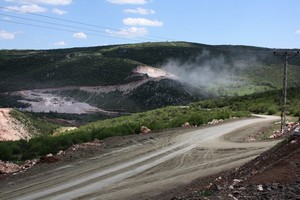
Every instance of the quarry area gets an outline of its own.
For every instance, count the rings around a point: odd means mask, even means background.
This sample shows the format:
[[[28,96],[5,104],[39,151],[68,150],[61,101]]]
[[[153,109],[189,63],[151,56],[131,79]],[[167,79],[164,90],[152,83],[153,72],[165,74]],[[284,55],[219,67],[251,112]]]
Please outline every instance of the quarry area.
[[[124,136],[120,136],[72,146],[65,151],[61,151],[54,155],[50,154],[37,160],[27,161],[20,166],[0,161],[0,169],[2,173],[0,177],[0,199],[70,199],[74,198],[91,199],[299,199],[299,185],[300,181],[299,166],[300,161],[299,150],[300,139],[293,137],[286,139],[271,139],[267,141],[249,141],[248,138],[262,131],[268,126],[278,120],[278,117],[269,117],[227,121],[209,125],[201,128],[188,127],[160,132],[150,132],[146,134]],[[4,173],[4,168],[11,169],[10,173]],[[280,142],[275,148],[269,149]]]
[[[30,90],[26,90],[11,92],[10,95],[17,96],[23,99],[18,101],[28,106],[20,108],[18,108],[25,111],[34,112],[42,112],[47,113],[52,112],[59,113],[76,114],[99,113],[106,115],[114,115],[118,114],[117,112],[109,111],[91,105],[85,102],[89,99],[82,102],[76,100],[70,97],[66,97],[63,95],[56,94],[65,91],[78,90],[87,93],[91,95],[99,95],[117,91],[124,94],[128,94],[137,88],[146,83],[150,81],[158,81],[165,78],[170,79],[175,79],[179,80],[178,77],[164,70],[153,67],[147,66],[139,66],[132,71],[134,74],[144,76],[144,79],[137,81],[132,82],[125,84],[116,85],[98,86],[68,86],[64,87],[50,88]]]

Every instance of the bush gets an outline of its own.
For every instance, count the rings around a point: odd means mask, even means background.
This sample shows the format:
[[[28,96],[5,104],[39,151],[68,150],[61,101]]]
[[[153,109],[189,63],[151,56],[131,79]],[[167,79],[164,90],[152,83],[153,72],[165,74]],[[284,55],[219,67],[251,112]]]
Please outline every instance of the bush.
[[[271,105],[268,109],[267,114],[269,115],[273,115],[277,113],[278,111],[277,107],[273,105],[272,107]]]
[[[12,150],[10,143],[6,142],[0,142],[0,159],[3,160],[11,160],[12,158],[13,153]]]

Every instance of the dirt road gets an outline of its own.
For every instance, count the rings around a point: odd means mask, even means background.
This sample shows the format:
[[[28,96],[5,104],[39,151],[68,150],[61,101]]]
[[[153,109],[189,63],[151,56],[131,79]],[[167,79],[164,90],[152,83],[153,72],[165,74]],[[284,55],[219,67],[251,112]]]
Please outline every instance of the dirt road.
[[[236,130],[248,127],[251,133],[251,128],[270,121],[278,119],[273,117],[267,117],[265,118],[260,118],[240,120],[209,127],[201,128],[186,132],[171,134],[164,134],[154,135],[144,140],[132,140],[130,145],[123,146],[95,157],[93,157],[70,163],[63,166],[35,174],[25,180],[6,182],[0,186],[0,199],[110,199],[142,199],[157,195],[164,191],[186,183],[196,178],[205,176],[238,166],[253,158],[274,145],[279,141],[267,142],[251,142],[247,143],[239,142],[234,142],[223,135],[236,131],[229,137],[241,137]]]

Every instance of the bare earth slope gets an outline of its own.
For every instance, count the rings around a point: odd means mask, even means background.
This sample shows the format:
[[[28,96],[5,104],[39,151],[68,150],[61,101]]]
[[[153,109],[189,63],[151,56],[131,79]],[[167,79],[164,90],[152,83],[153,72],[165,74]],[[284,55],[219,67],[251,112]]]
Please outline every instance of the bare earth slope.
[[[267,142],[256,142],[246,143],[234,142],[224,139],[224,135],[249,125],[251,132],[251,126],[256,126],[261,123],[269,122],[276,119],[273,117],[266,118],[246,119],[188,131],[177,131],[174,133],[160,133],[144,136],[126,137],[122,145],[116,145],[112,148],[104,145],[104,150],[97,155],[88,158],[66,163],[51,169],[33,171],[15,178],[1,180],[0,189],[0,199],[144,199],[151,198],[165,191],[190,182],[198,177],[204,177],[228,169],[239,166],[244,163],[255,157],[264,151],[275,145],[279,141]]]
[[[0,108],[0,141],[13,141],[23,139],[30,139],[31,136],[25,126],[19,121],[12,117],[9,113],[12,110],[9,108]]]

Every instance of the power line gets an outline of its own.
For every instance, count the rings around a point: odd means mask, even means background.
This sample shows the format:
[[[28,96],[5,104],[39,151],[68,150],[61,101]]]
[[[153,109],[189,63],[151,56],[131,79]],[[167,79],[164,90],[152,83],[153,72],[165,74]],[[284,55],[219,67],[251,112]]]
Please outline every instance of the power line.
[[[282,100],[281,117],[281,133],[283,133],[285,132],[286,118],[286,106],[287,88],[287,74],[288,60],[289,60],[299,55],[299,51],[296,52],[298,53],[288,53],[287,51],[285,52],[274,52],[274,56],[275,55],[282,57],[284,57],[283,58],[285,62],[283,72],[283,83],[282,96]]]
[[[50,16],[33,13],[21,11],[16,9],[9,8],[0,6],[0,10],[1,9],[4,11],[11,11],[19,13],[41,17],[50,19],[55,20],[63,21],[64,22],[77,24],[91,27],[103,29],[107,29],[115,31],[121,31],[129,34],[140,35],[144,37],[146,39],[156,40],[152,38],[161,39],[167,40],[171,40],[173,39],[158,36],[150,35],[146,35],[135,33],[134,33],[130,31],[119,29],[112,28],[104,26],[102,26],[86,23],[73,20],[61,19],[62,18],[52,17]],[[80,29],[86,29],[84,28],[80,27],[82,28]]]
[[[89,29],[76,26],[72,26],[68,25],[55,23],[38,20],[23,17],[11,16],[13,15],[0,14],[0,15],[5,16],[22,19],[23,20],[32,21],[47,24],[64,27],[72,28],[76,28],[76,30],[69,30],[61,28],[45,26],[43,25],[30,24],[22,22],[18,22],[14,21],[0,19],[2,21],[9,23],[13,23],[18,24],[35,27],[44,28],[55,30],[68,32],[72,32],[73,33],[78,32],[78,29],[94,32],[94,33],[85,32],[89,34],[88,35],[105,37],[110,38],[114,38],[127,40],[134,41],[142,41],[142,38],[127,38],[115,36],[111,36],[100,34],[98,33],[103,33],[107,34],[107,32],[97,30],[93,29]],[[99,34],[94,34],[97,33]]]
[[[28,18],[16,16],[4,14],[0,14],[0,15],[14,18],[25,20],[37,22],[49,24],[54,25],[66,27],[79,29],[95,32],[107,33],[106,32],[93,29],[89,29],[76,26],[72,26],[64,24],[61,24],[50,22],[39,20]]]
[[[65,27],[79,29],[83,30],[88,31],[99,33],[102,33],[109,34],[105,31],[104,31],[92,29],[85,28],[77,26],[73,26],[69,25],[56,23],[40,20],[33,19],[29,18],[16,16],[12,15],[4,14],[0,14],[1,15],[3,16],[15,18],[24,20],[37,22],[46,24],[50,24],[52,25]],[[147,39],[153,40],[154,41],[158,41],[150,38],[147,38],[145,35],[136,33],[130,33],[132,34],[139,35],[144,38]],[[130,39],[129,37],[129,40],[133,40],[135,39]],[[102,36],[104,37],[104,35],[99,35]],[[111,38],[114,38],[112,35]],[[7,20],[8,22],[10,21],[8,20]],[[76,32],[75,30],[74,32]],[[115,37],[117,37],[116,35]],[[120,36],[119,38],[121,38]]]
[[[69,30],[60,28],[45,26],[41,25],[37,25],[31,24],[20,22],[13,21],[9,21],[1,19],[0,20],[0,21],[7,22],[7,23],[11,23],[23,25],[34,27],[43,28],[59,31],[70,32],[70,33],[74,33],[77,32],[73,30]],[[102,35],[98,34],[88,33],[88,35],[102,37],[118,39],[128,40],[138,42],[136,41],[140,41],[138,39],[128,38],[115,37],[106,35]]]

